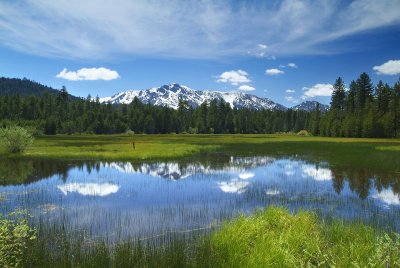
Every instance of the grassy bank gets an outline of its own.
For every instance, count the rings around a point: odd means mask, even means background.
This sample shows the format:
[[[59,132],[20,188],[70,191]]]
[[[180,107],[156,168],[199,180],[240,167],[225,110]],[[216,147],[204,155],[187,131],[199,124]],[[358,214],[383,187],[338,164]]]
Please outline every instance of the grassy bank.
[[[316,161],[324,160],[329,162],[332,166],[339,165],[344,166],[348,165],[371,168],[388,171],[400,172],[400,139],[371,139],[349,138],[303,137],[292,135],[135,135],[131,136],[125,135],[73,135],[71,136],[49,136],[39,137],[35,140],[34,145],[23,154],[15,155],[9,155],[1,154],[1,157],[27,158],[66,159],[76,160],[80,159],[91,160],[124,160],[131,161],[154,160],[165,160],[192,156],[201,153],[220,153],[230,155],[264,155],[268,154],[279,155],[300,155],[311,158]],[[134,150],[131,142],[135,142],[135,150]]]
[[[209,236],[190,244],[173,237],[166,238],[162,247],[158,245],[129,242],[116,245],[111,248],[103,241],[94,241],[88,242],[84,238],[71,240],[63,229],[47,230],[38,230],[37,238],[27,241],[22,246],[20,238],[18,247],[6,247],[8,257],[9,262],[20,259],[21,266],[28,267],[321,267],[400,267],[400,235],[393,233],[385,233],[377,231],[365,225],[356,223],[345,223],[338,221],[327,223],[321,222],[312,212],[300,212],[294,215],[281,208],[271,207],[263,211],[259,211],[249,217],[242,216],[226,223],[219,229],[212,232]],[[4,248],[0,243],[0,255]],[[15,258],[10,255],[16,251]],[[51,237],[48,232],[54,232]]]

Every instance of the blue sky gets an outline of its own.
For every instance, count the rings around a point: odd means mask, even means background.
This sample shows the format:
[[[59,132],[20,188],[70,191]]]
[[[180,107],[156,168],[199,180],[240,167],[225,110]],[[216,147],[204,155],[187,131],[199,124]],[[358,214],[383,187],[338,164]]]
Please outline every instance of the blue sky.
[[[342,76],[347,84],[362,72],[369,73],[375,84],[380,80],[393,85],[400,77],[400,0],[389,0],[337,1],[333,0],[309,1],[288,0],[284,1],[180,1],[176,0],[166,1],[76,1],[27,0],[23,1],[0,1],[0,76],[13,77],[25,77],[56,88],[65,85],[71,94],[84,97],[88,95],[105,97],[127,89],[144,89],[174,82],[186,85],[194,89],[205,89],[225,91],[242,91],[269,98],[286,106],[291,106],[304,100],[316,100],[329,104],[331,87],[337,77]]]

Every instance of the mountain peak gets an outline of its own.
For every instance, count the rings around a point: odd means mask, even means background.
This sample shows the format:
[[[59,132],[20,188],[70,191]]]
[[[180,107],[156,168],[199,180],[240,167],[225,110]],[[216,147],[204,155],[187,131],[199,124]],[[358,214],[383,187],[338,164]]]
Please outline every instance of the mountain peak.
[[[231,105],[232,108],[249,108],[259,110],[265,109],[268,110],[286,110],[286,107],[276,103],[267,98],[261,98],[254,95],[241,92],[223,92],[206,90],[208,91],[195,90],[177,83],[173,83],[162,86],[138,91],[129,91],[121,92],[111,97],[100,98],[100,101],[104,103],[119,104],[128,104],[137,96],[141,102],[155,105],[166,106],[176,109],[178,108],[180,100],[187,101],[189,105],[195,108],[202,104],[204,101],[209,102],[214,99],[223,100]]]
[[[316,108],[316,107],[318,103],[320,107],[320,111],[324,112],[328,111],[329,107],[328,105],[322,104],[316,101],[312,101],[308,100],[297,105],[292,107],[292,109],[297,111],[298,110],[302,110],[310,112],[310,111],[314,111]]]

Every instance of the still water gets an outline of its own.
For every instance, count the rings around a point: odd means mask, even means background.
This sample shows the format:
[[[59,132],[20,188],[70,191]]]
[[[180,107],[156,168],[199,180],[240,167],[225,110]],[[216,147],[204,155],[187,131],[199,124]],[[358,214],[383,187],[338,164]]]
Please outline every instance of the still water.
[[[249,214],[256,209],[271,205],[282,205],[293,211],[301,209],[312,209],[326,220],[336,217],[348,220],[363,221],[382,228],[400,231],[400,181],[399,174],[392,173],[379,173],[372,170],[352,168],[333,168],[326,162],[313,162],[298,156],[280,158],[272,156],[254,157],[239,157],[215,156],[211,158],[177,162],[153,162],[141,163],[119,162],[62,162],[42,160],[8,161],[3,160],[0,165],[0,213],[5,214],[19,208],[27,209],[33,216],[33,222],[45,226],[56,226],[63,225],[68,232],[82,232],[91,239],[99,238],[111,242],[132,238],[139,239],[149,239],[169,234],[181,234],[204,233],[214,227],[218,227],[223,220],[231,218],[241,213]]]

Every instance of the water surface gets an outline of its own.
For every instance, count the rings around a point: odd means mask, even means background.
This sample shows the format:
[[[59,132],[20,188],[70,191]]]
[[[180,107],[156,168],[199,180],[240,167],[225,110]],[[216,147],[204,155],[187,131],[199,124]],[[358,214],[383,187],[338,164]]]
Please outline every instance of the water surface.
[[[271,205],[282,205],[293,211],[301,209],[312,209],[326,219],[337,217],[349,220],[360,220],[382,228],[399,231],[400,221],[400,183],[399,174],[378,172],[353,167],[339,168],[330,167],[328,162],[313,162],[298,156],[279,158],[273,156],[255,157],[237,157],[218,156],[204,159],[176,162],[153,162],[141,163],[119,162],[65,162],[41,160],[3,161],[0,165],[0,212],[5,213],[21,208],[27,209],[33,216],[34,223],[46,226],[64,226],[69,233],[82,232],[91,239],[101,238],[111,242],[123,240],[129,238],[150,239],[170,234],[195,234],[207,232],[212,227],[218,227],[223,220],[231,218],[241,213],[249,214],[256,209]]]

